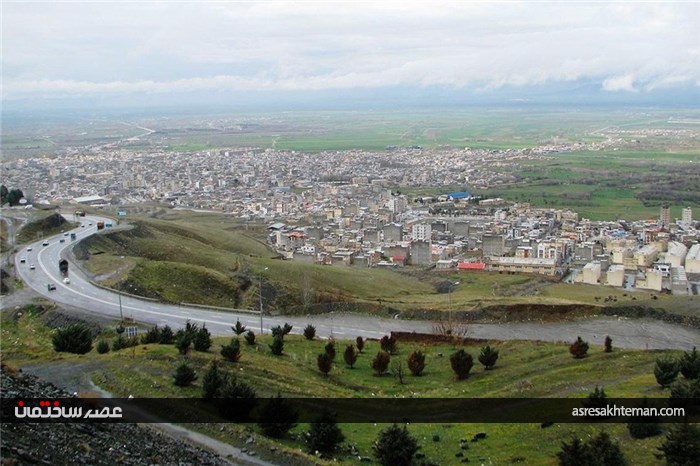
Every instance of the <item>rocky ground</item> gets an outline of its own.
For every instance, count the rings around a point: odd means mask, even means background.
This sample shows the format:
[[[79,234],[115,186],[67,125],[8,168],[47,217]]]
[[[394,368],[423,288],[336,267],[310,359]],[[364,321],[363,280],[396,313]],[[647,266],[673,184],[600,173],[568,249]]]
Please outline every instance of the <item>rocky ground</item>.
[[[2,423],[0,441],[2,466],[27,465],[207,465],[215,466],[231,464],[227,460],[182,441],[175,440],[151,429],[134,424],[48,424],[26,423]],[[53,398],[69,397],[67,393],[34,377],[13,371],[3,366],[1,375],[2,397],[7,398],[36,398],[40,397]]]

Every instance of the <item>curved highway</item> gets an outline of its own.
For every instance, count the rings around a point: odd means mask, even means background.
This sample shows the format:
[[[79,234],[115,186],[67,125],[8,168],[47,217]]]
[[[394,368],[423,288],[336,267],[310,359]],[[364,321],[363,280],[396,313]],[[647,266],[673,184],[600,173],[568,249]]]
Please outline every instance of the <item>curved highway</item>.
[[[42,295],[58,303],[69,305],[86,311],[119,319],[121,315],[148,324],[168,325],[175,329],[182,327],[188,319],[198,323],[205,323],[213,335],[232,335],[231,328],[237,319],[257,333],[261,332],[261,318],[257,314],[224,312],[153,302],[119,294],[93,285],[73,263],[69,270],[70,283],[64,283],[58,267],[61,256],[74,243],[97,232],[96,222],[101,221],[112,222],[107,219],[89,216],[80,218],[81,226],[67,233],[45,238],[49,245],[42,245],[44,240],[23,247],[15,256],[15,264],[18,275],[30,287]],[[616,347],[659,349],[690,349],[694,346],[700,346],[700,330],[693,329],[653,320],[602,317],[571,322],[549,323],[518,322],[493,324],[470,324],[468,336],[474,338],[513,340],[573,341],[579,335],[593,345],[602,345],[606,335],[610,335]],[[293,333],[300,333],[309,322],[315,326],[318,335],[323,337],[334,336],[341,339],[353,339],[357,336],[368,338],[379,338],[391,331],[431,332],[432,322],[384,319],[370,316],[337,314],[319,316],[297,317],[263,317],[262,326],[266,334],[271,327],[289,322],[294,328]],[[76,241],[70,239],[70,232],[76,233]],[[57,287],[52,292],[48,288],[49,283]]]

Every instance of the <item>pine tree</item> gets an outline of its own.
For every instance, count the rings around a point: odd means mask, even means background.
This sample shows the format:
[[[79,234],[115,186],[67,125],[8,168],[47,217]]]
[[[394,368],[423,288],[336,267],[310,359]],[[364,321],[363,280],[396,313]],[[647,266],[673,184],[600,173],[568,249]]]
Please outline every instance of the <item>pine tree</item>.
[[[303,334],[306,339],[310,341],[314,339],[316,335],[316,329],[313,325],[309,324],[304,328]]]
[[[141,337],[141,344],[155,344],[160,343],[161,339],[161,331],[157,325],[146,331],[148,332]]]
[[[410,466],[413,462],[413,458],[418,449],[418,445],[416,439],[410,435],[406,427],[400,427],[395,424],[380,432],[377,439],[372,447],[375,455],[382,466]]]
[[[344,360],[347,365],[352,369],[358,357],[358,353],[355,351],[355,347],[352,345],[347,345],[345,350],[344,353]]]
[[[160,330],[160,338],[159,343],[162,344],[172,344],[174,341],[174,334],[171,328],[167,325]]]
[[[612,339],[610,336],[606,336],[604,344],[604,351],[605,353],[609,353],[613,351],[612,343]]]
[[[463,380],[467,378],[471,369],[473,366],[473,358],[470,354],[465,352],[463,348],[454,353],[450,356],[450,360],[451,366],[456,375],[458,380]]]
[[[613,443],[610,436],[607,432],[602,431],[588,442],[588,448],[590,449],[591,453],[597,460],[597,464],[608,466],[624,466],[628,464],[618,442]]]
[[[573,438],[571,443],[562,442],[560,451],[557,454],[560,466],[592,466],[594,459],[587,445],[577,438]]]
[[[92,347],[92,333],[90,329],[87,325],[80,323],[76,323],[58,329],[52,338],[53,349],[58,352],[67,352],[77,354],[85,354],[91,351]]]
[[[258,425],[261,429],[264,435],[274,438],[282,438],[295,426],[298,419],[298,414],[293,408],[293,406],[278,393],[277,396],[266,401],[263,405],[260,411]]]
[[[317,360],[317,365],[319,369],[323,374],[327,376],[330,371],[332,367],[333,360],[330,355],[326,352],[325,352],[318,355]]]
[[[630,436],[636,439],[640,439],[655,436],[661,433],[661,426],[657,417],[649,416],[650,417],[640,416],[631,417],[627,426]],[[649,407],[648,399],[645,397],[640,408],[644,409]]]
[[[109,352],[110,348],[109,344],[106,340],[102,339],[104,340],[100,340],[98,344],[96,349],[99,354],[103,354]]]
[[[239,336],[244,333],[246,332],[246,326],[242,324],[241,323],[239,319],[237,319],[236,325],[231,327],[231,328],[236,335]]]
[[[330,338],[324,348],[325,353],[329,355],[332,361],[335,360],[336,354],[336,349],[335,347],[336,343],[334,339]]]
[[[256,406],[256,394],[253,388],[247,384],[239,380],[234,376],[227,375],[223,379],[222,383],[215,399],[214,403],[220,415],[229,421],[238,422],[245,422],[249,417],[251,410]]]
[[[272,353],[273,354],[278,356],[283,354],[284,343],[283,336],[279,334],[275,336],[274,336],[272,344],[268,345]]]
[[[218,362],[214,359],[210,365],[202,380],[202,385],[203,389],[202,393],[202,397],[208,399],[215,398],[224,380],[218,368]]]
[[[239,339],[234,337],[229,345],[223,346],[220,353],[227,361],[233,362],[237,362],[241,356],[240,343]]]
[[[245,334],[244,339],[245,339],[247,344],[251,346],[255,345],[256,337],[255,333],[251,330],[250,330]]]
[[[358,336],[356,339],[356,346],[359,352],[362,353],[365,346],[365,342],[361,336]]]
[[[194,347],[195,351],[204,352],[208,351],[212,344],[211,339],[211,335],[205,325],[204,325],[196,332],[194,340]]]
[[[672,357],[661,357],[656,359],[656,364],[654,369],[654,373],[657,383],[663,388],[670,386],[676,379],[679,371],[678,364]]]
[[[420,376],[425,368],[425,354],[418,350],[414,350],[409,356],[407,363],[409,369],[414,376]]]
[[[391,355],[395,355],[398,351],[398,347],[396,338],[393,335],[389,336],[385,336],[381,338],[380,342],[380,346],[382,350],[387,352]]]
[[[384,351],[379,351],[376,356],[372,361],[372,367],[376,375],[380,376],[387,372],[389,366],[390,360],[390,356],[388,352]]]
[[[490,370],[494,367],[499,356],[499,350],[488,345],[481,349],[481,351],[478,357],[479,362],[485,367],[485,370]]]
[[[192,337],[188,333],[181,329],[175,334],[175,345],[178,350],[179,354],[184,355],[188,354],[192,343]]]
[[[589,347],[588,343],[586,342],[579,336],[576,341],[570,346],[569,351],[575,359],[579,359],[584,358],[587,354]]]
[[[681,357],[679,361],[679,366],[680,372],[684,378],[689,379],[696,379],[700,378],[700,354],[694,346],[691,353],[685,352]]]
[[[337,449],[339,444],[343,442],[345,438],[341,430],[337,425],[336,416],[329,412],[324,410],[315,421],[311,423],[309,431],[305,434],[305,439],[309,452],[313,454],[318,452],[324,457],[330,457]]]
[[[184,387],[188,386],[198,378],[195,371],[187,363],[183,363],[178,366],[174,375],[174,383],[176,386],[180,386]]]
[[[687,423],[684,423],[673,426],[668,432],[665,440],[658,449],[662,452],[661,456],[665,457],[667,465],[674,466],[696,466],[700,457],[700,430],[697,426]]]

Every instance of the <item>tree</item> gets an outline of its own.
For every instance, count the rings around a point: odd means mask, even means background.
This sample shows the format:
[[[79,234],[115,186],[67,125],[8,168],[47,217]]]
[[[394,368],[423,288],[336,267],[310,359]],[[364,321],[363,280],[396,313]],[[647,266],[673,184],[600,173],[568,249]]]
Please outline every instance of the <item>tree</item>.
[[[584,358],[587,354],[589,347],[588,343],[586,342],[579,336],[576,341],[570,346],[569,351],[575,359],[579,359]]]
[[[4,205],[8,200],[8,194],[9,192],[7,187],[3,184],[4,185],[0,185],[0,205]]]
[[[271,350],[273,354],[278,356],[283,354],[283,350],[284,344],[283,336],[281,334],[277,334],[279,335],[274,336],[272,344],[268,345]]]
[[[20,200],[25,197],[21,189],[12,189],[7,193],[6,200],[10,206],[14,206],[18,205]]]
[[[325,352],[318,355],[317,360],[317,365],[319,369],[323,374],[327,376],[330,371],[332,367],[333,360],[331,356],[326,352]]]
[[[618,443],[613,443],[607,432],[600,432],[597,436],[584,443],[579,438],[574,438],[571,443],[562,442],[561,449],[557,454],[560,466],[625,466],[627,462]]]
[[[126,347],[126,342],[124,338],[123,338],[121,334],[118,334],[116,339],[113,341],[112,346],[112,351],[118,351]]]
[[[287,323],[285,323],[282,329],[283,334],[286,335],[290,333],[293,328],[293,326]]]
[[[360,336],[359,335],[356,339],[356,346],[359,352],[362,353],[365,346],[365,343],[362,337]]]
[[[215,398],[214,403],[220,415],[226,419],[235,422],[245,422],[248,418],[251,410],[255,407],[256,402],[256,394],[253,388],[247,384],[238,380],[235,376],[226,375]]]
[[[56,352],[67,352],[77,354],[85,354],[91,351],[92,347],[92,334],[90,329],[87,325],[80,323],[76,323],[57,329],[52,338],[53,347]]]
[[[108,352],[109,352],[110,348],[108,341],[101,339],[97,345],[97,352],[100,354],[104,354]]]
[[[262,407],[259,414],[259,420],[258,425],[266,436],[276,438],[281,438],[285,436],[289,430],[295,426],[298,419],[298,414],[293,408],[293,406],[278,393],[276,397],[272,398],[265,403]]]
[[[372,447],[375,455],[382,466],[408,466],[412,464],[414,455],[418,450],[418,445],[416,439],[409,434],[406,426],[400,427],[395,424],[380,432]]]
[[[330,355],[331,360],[334,360],[336,356],[336,349],[335,347],[336,343],[334,339],[330,338],[324,348],[326,354]]]
[[[187,333],[181,329],[176,332],[175,337],[175,345],[181,355],[185,355],[189,352],[192,342],[192,337]]]
[[[396,354],[398,350],[397,345],[397,340],[393,335],[389,336],[385,336],[381,338],[380,342],[380,346],[382,350],[387,352],[391,355]]]
[[[671,385],[675,380],[679,372],[678,363],[671,357],[661,357],[656,359],[656,364],[654,370],[654,374],[657,382],[663,389]]]
[[[456,375],[458,380],[463,380],[467,378],[471,369],[473,366],[473,358],[470,354],[465,352],[463,348],[454,353],[450,356],[450,360],[451,366]]]
[[[700,430],[697,426],[683,422],[672,427],[668,432],[665,440],[658,449],[662,452],[661,457],[665,457],[667,466],[693,466],[698,464],[698,458],[700,458]]]
[[[310,341],[314,339],[316,335],[316,329],[313,325],[309,324],[304,328],[303,334],[306,339]]]
[[[245,334],[244,339],[245,339],[247,344],[251,346],[255,345],[256,336],[252,330],[250,330]]]
[[[343,355],[345,363],[352,369],[358,357],[358,353],[355,350],[355,349],[354,345],[347,345]]]
[[[174,341],[174,334],[171,328],[167,325],[161,329],[160,334],[160,338],[159,343],[162,344],[172,344]]]
[[[594,459],[587,445],[577,438],[573,438],[571,443],[562,442],[560,451],[556,455],[559,461],[559,466],[583,466],[592,465]]]
[[[213,360],[210,365],[202,380],[202,397],[208,399],[215,398],[224,380],[218,368],[218,361]]]
[[[485,370],[490,370],[494,367],[499,356],[499,351],[497,348],[493,348],[488,345],[481,349],[481,351],[478,357],[479,362],[485,367]]]
[[[646,417],[644,416],[633,416],[627,426],[630,436],[636,439],[640,439],[655,436],[661,433],[661,426],[657,417],[651,416]],[[648,399],[645,397],[641,407],[643,409],[649,407]]]
[[[336,416],[328,411],[324,410],[315,421],[311,423],[309,431],[305,434],[305,440],[310,453],[319,453],[324,457],[330,457],[337,449],[339,444],[343,442],[345,438],[341,430],[337,425]]]
[[[604,343],[604,351],[605,353],[609,353],[613,351],[612,343],[612,339],[610,336],[606,336]]]
[[[188,386],[198,378],[195,371],[187,363],[183,363],[178,366],[174,375],[174,385],[184,387]]]
[[[240,343],[239,339],[234,337],[229,345],[223,346],[220,353],[227,361],[233,362],[237,362],[241,356]]]
[[[587,407],[605,407],[607,404],[607,396],[605,392],[603,387],[599,388],[596,384],[594,391],[589,393],[588,398],[583,404]]]
[[[206,328],[204,324],[197,332],[194,341],[194,347],[195,351],[203,352],[207,352],[212,345],[210,332]]]
[[[238,336],[246,332],[246,326],[242,324],[241,323],[239,319],[237,319],[236,325],[232,327],[231,327],[234,333]]]
[[[161,340],[161,332],[157,325],[146,331],[148,332],[141,337],[141,344],[158,344]]]
[[[414,376],[420,376],[425,368],[425,354],[418,350],[415,350],[409,355],[407,363],[409,369]]]
[[[372,361],[372,367],[376,375],[380,376],[387,372],[389,366],[390,360],[390,356],[388,352],[384,351],[379,351],[375,357]]]
[[[696,379],[700,378],[700,354],[694,346],[691,352],[684,352],[679,361],[679,369],[684,378],[689,379]]]

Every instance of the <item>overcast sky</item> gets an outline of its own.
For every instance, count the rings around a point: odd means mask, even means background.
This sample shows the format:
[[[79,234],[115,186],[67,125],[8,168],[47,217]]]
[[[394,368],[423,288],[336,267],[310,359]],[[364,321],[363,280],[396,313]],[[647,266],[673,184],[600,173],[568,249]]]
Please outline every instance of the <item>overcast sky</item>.
[[[186,92],[337,90],[403,87],[485,90],[579,82],[592,83],[601,91],[639,95],[659,89],[700,88],[700,3],[608,2],[591,3],[473,2],[239,2],[235,3],[115,2],[3,2],[2,29],[3,100],[158,94],[178,95]]]

